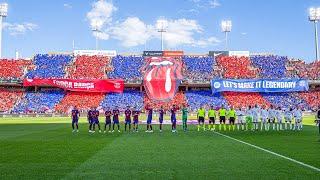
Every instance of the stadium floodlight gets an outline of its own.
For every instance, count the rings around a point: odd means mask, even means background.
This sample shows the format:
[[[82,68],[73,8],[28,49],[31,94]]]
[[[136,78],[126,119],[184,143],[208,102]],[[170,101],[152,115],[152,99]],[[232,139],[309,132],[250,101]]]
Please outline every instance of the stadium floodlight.
[[[2,58],[2,36],[3,22],[3,18],[7,17],[8,9],[8,5],[7,3],[3,3],[1,4],[0,5],[0,58]]]
[[[162,52],[164,50],[163,35],[164,32],[167,32],[168,22],[166,19],[162,18],[160,18],[159,20],[158,18],[156,25],[158,32],[162,33],[161,34],[161,48]]]
[[[99,34],[103,31],[101,31],[100,27],[102,27],[103,23],[101,21],[97,20],[93,22],[92,26],[92,28],[93,26],[92,31],[96,39],[96,45],[95,43],[96,49],[97,51],[99,48]]]
[[[221,23],[221,29],[223,33],[224,31],[225,35],[225,42],[226,50],[228,50],[228,33],[231,32],[232,28],[232,21],[230,20],[223,20]]]
[[[310,8],[309,11],[309,21],[313,22],[314,24],[315,39],[315,43],[316,57],[316,61],[320,60],[319,59],[319,52],[318,37],[318,33],[317,24],[320,19],[320,7],[316,8]]]

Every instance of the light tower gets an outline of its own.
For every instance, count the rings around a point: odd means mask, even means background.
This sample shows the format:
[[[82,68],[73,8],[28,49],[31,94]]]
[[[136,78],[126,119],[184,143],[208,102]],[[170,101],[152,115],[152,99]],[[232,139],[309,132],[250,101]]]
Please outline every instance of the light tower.
[[[98,45],[99,41],[98,43],[99,39],[99,33],[103,32],[101,30],[101,28],[103,24],[101,21],[97,20],[95,21],[94,21],[92,26],[92,28],[93,26],[92,31],[96,39],[95,46],[96,46],[96,50],[100,49],[99,48],[99,43]]]
[[[2,58],[2,34],[3,24],[3,20],[6,16],[7,18],[8,9],[8,5],[7,3],[4,3],[0,4],[0,58]]]
[[[316,58],[316,61],[320,60],[319,59],[319,54],[318,37],[318,33],[317,24],[320,19],[320,7],[316,8],[310,8],[309,11],[309,21],[313,22],[314,24],[315,41]]]
[[[161,34],[161,48],[162,52],[164,50],[163,35],[164,32],[167,32],[168,22],[168,21],[163,18],[160,18],[159,21],[158,19],[156,24],[158,32],[162,33]]]
[[[230,20],[223,20],[221,23],[221,29],[223,33],[224,31],[225,35],[225,47],[227,51],[228,49],[228,33],[231,32],[232,28],[232,21]]]

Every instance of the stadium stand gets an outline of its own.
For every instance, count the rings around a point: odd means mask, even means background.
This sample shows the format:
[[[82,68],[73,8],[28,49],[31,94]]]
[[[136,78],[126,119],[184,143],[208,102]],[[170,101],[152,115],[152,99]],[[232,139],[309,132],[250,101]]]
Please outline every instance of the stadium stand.
[[[71,109],[72,107],[77,106],[80,111],[86,111],[91,108],[94,107],[99,107],[99,106],[105,95],[100,93],[77,92],[76,92],[67,92],[67,93],[64,97],[60,102],[60,103],[55,106],[55,111],[64,113],[68,113]]]
[[[1,89],[0,92],[0,112],[7,112],[7,113],[11,111],[15,104],[19,102],[21,99],[23,95],[23,92],[19,91],[14,91]]]
[[[150,100],[146,94],[144,97],[144,106],[152,107],[154,109],[160,109],[160,108],[162,105],[165,110],[168,110],[174,105],[181,108],[183,105],[187,105],[187,103],[185,95],[183,92],[177,92],[175,96],[171,101],[167,102],[159,102]]]
[[[107,107],[111,108],[118,107],[120,111],[121,111],[125,110],[127,106],[134,108],[134,107],[140,110],[142,110],[143,106],[143,93],[135,90],[125,90],[122,94],[114,93],[107,94],[103,100],[100,105],[101,106],[104,108],[108,108]]]
[[[308,103],[308,105],[312,108],[318,109],[316,108],[320,106],[320,91],[315,91],[313,92],[309,92],[297,93],[298,97],[299,97]]]
[[[219,108],[222,105],[226,106],[227,104],[227,103],[224,97],[219,93],[212,94],[212,91],[210,90],[190,90],[192,91],[187,91],[185,94],[190,110],[195,111],[201,106],[203,106],[208,109],[212,104],[215,108]]]
[[[182,60],[183,60],[185,67],[185,79],[190,80],[204,80],[208,81],[215,77],[219,77],[219,72],[215,71],[214,70],[214,66],[216,66],[216,62],[213,57],[207,56],[183,56]]]
[[[219,56],[215,59],[217,59],[217,64],[222,67],[223,71],[223,77],[226,78],[240,79],[251,78],[255,78],[257,77],[257,73],[255,68],[252,67],[250,59],[247,57],[233,57],[223,56]]]
[[[63,78],[65,75],[65,68],[71,61],[73,57],[69,55],[53,55],[43,54],[39,54],[34,57],[34,61],[35,69],[28,72],[26,76],[29,78]]]
[[[268,108],[270,105],[270,103],[265,100],[259,93],[247,93],[229,92],[224,92],[223,95],[227,101],[229,105],[233,106],[237,108],[242,107],[246,107],[249,105],[253,106],[255,105],[260,105],[258,106],[266,105]]]
[[[112,68],[110,67],[111,59],[110,57],[102,56],[79,56],[77,57],[76,57],[75,61],[71,66],[67,68],[68,75],[66,75],[70,78],[75,79],[107,79],[106,72],[112,71]]]
[[[27,69],[27,67],[28,69],[32,62],[29,60],[17,60],[1,59],[0,62],[0,78],[3,79],[21,79],[25,74]]]
[[[22,98],[20,102],[14,107],[13,112],[18,113],[32,112],[37,113],[43,113],[53,111],[55,105],[60,102],[64,95],[63,91],[59,90],[56,90],[51,89],[47,90],[43,90],[39,92],[27,92],[24,98]]]
[[[288,58],[283,56],[252,56],[250,57],[253,65],[258,68],[259,72],[259,76],[260,78],[271,79],[277,79],[286,78],[286,63],[288,62]]]
[[[309,109],[309,107],[307,103],[302,99],[301,99],[294,95],[296,93],[261,93],[261,94],[263,97],[265,99],[274,106],[284,108],[293,107],[297,105],[302,107],[306,109]]]
[[[144,62],[144,58],[141,56],[123,56],[119,55],[117,56],[112,58],[112,65],[114,68],[114,70],[108,73],[108,77],[114,79],[122,79],[131,81],[140,80],[142,79],[142,75],[140,71],[140,69],[142,66]]]

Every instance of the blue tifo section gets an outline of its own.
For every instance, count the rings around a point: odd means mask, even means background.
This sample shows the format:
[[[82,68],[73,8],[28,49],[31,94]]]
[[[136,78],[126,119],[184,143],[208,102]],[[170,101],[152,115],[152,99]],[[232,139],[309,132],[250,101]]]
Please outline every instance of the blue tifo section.
[[[134,107],[140,110],[143,108],[143,93],[138,91],[132,90],[126,90],[122,93],[110,93],[106,95],[104,100],[101,102],[100,106],[104,107],[102,108],[108,108],[106,107],[113,108],[117,106],[120,110],[124,110],[127,106]]]
[[[193,90],[185,93],[186,98],[189,106],[191,110],[196,110],[202,105],[209,106],[213,105],[215,107],[221,107],[222,105],[226,106],[227,104],[227,103],[224,97],[219,93],[212,94],[212,91],[210,90]]]
[[[205,56],[183,56],[183,58],[182,59],[186,68],[186,73],[187,79],[204,79],[211,80],[207,78],[209,78],[213,76],[213,67],[216,63],[215,59],[213,57]]]
[[[303,100],[298,97],[297,93],[261,93],[262,97],[272,104],[273,105],[277,107],[286,108],[298,106],[300,106],[306,109],[309,109],[309,105]]]
[[[55,106],[58,103],[63,99],[64,95],[65,95],[63,91],[59,90],[43,90],[45,91],[37,92],[27,92],[25,96],[26,97],[22,99],[18,105],[16,105],[13,111],[17,113],[22,112],[32,111],[33,112],[39,112],[37,113],[43,112],[46,110],[52,110]]]
[[[258,68],[259,68],[259,72],[260,78],[274,79],[285,78],[286,76],[286,63],[288,62],[288,58],[283,56],[251,56],[250,58],[253,65],[254,66]]]
[[[65,66],[69,64],[72,61],[73,57],[69,55],[53,55],[43,54],[39,54],[34,57],[34,63],[37,67],[35,69],[28,72],[26,76],[29,78],[63,78],[65,74],[65,69],[64,71]]]
[[[141,56],[122,56],[118,55],[112,59],[112,65],[114,68],[114,70],[108,74],[108,77],[114,79],[118,79],[118,78],[127,80],[128,79],[133,80],[140,79],[142,76],[140,69],[143,65],[144,63],[144,58]]]

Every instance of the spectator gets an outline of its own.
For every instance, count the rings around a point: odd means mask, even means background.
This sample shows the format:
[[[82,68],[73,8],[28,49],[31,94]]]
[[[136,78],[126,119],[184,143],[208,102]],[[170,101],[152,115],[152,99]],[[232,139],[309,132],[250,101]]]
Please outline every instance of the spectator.
[[[124,92],[120,94],[118,93],[111,93],[106,95],[104,99],[101,103],[100,106],[102,106],[104,108],[108,107],[113,108],[118,107],[120,111],[121,111],[125,110],[127,106],[134,107],[135,107],[139,110],[141,110],[143,107],[143,93],[135,90],[125,90]]]
[[[190,110],[195,112],[198,108],[202,106],[202,105],[207,109],[212,105],[217,108],[222,106],[222,105],[226,106],[227,104],[227,103],[224,97],[219,93],[212,94],[212,91],[210,90],[190,90],[192,91],[187,91],[185,97],[186,95],[187,102],[189,105]]]
[[[262,97],[272,104],[277,107],[286,108],[293,106],[300,105],[307,109],[310,109],[307,107],[309,107],[307,103],[303,100],[293,95],[295,93],[261,93]]]
[[[252,67],[250,59],[247,57],[234,57],[224,56],[221,56],[217,57],[217,62],[220,67],[221,65],[221,67],[223,71],[223,76],[224,78],[235,79],[241,79],[252,78],[256,78],[257,76],[256,70]]]
[[[4,112],[9,113],[12,109],[16,103],[18,103],[21,99],[23,95],[23,92],[17,91],[4,90],[0,90],[0,112]]]
[[[258,93],[247,93],[229,92],[224,92],[223,94],[224,96],[227,100],[228,104],[237,108],[243,107],[247,107],[249,105],[253,106],[257,104],[258,105],[261,107],[262,105],[266,105],[268,107],[270,106],[269,102],[268,102]]]
[[[0,60],[0,78],[5,79],[22,79],[26,71],[31,64],[31,61],[27,60],[13,60],[4,59]]]
[[[27,75],[28,78],[63,78],[65,75],[65,68],[72,60],[72,56],[68,55],[57,55],[39,54],[34,57],[34,64],[36,65],[35,69],[28,72]]]
[[[140,69],[143,65],[144,61],[144,58],[141,56],[122,56],[118,55],[112,59],[112,65],[114,68],[114,70],[108,73],[108,77],[110,78],[117,79],[123,79],[127,81],[141,80],[142,79],[142,75],[140,71]]]
[[[214,68],[216,65],[216,63],[213,57],[207,56],[183,56],[182,60],[183,60],[185,67],[185,79],[189,80],[193,80],[197,81],[198,80],[205,81],[209,81],[215,77],[217,77],[219,76],[219,72],[214,70]]]
[[[182,108],[182,106],[187,104],[186,99],[186,98],[183,92],[177,92],[175,96],[171,101],[167,102],[159,102],[150,100],[146,94],[144,97],[144,106],[152,107],[154,109],[160,109],[160,108],[162,105],[164,109],[167,110],[171,109],[173,105],[175,105],[179,108]]]
[[[260,72],[259,74],[260,78],[269,79],[277,79],[286,78],[286,63],[288,62],[288,58],[283,56],[253,56],[252,55],[251,60],[254,66],[258,68]]]

